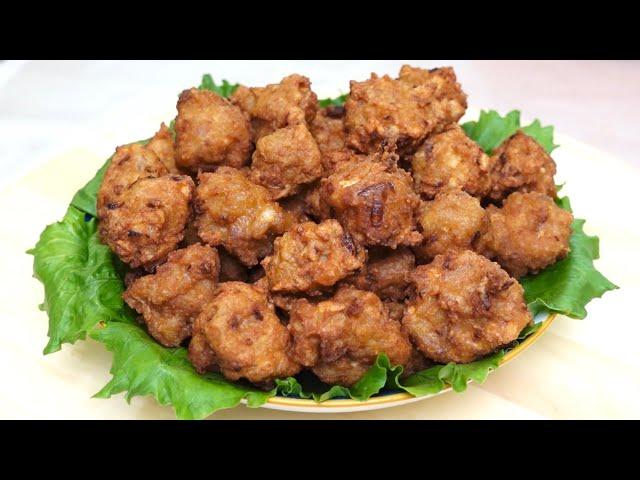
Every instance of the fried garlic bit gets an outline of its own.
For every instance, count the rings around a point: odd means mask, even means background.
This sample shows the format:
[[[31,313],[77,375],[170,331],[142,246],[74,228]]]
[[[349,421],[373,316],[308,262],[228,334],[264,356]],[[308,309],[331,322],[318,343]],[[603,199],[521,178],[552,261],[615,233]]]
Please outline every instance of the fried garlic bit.
[[[362,266],[366,255],[363,249],[358,247],[350,236],[336,220],[327,220],[319,224],[308,222],[299,224],[275,240],[273,254],[262,261],[271,292],[299,292],[316,293],[326,289]]]
[[[196,222],[198,234],[203,241],[213,246],[221,245],[230,253],[235,256],[246,266],[253,266],[271,252],[274,238],[283,233],[285,225],[285,213],[277,202],[273,201],[267,189],[253,183],[239,170],[229,167],[221,167],[214,173],[199,173],[196,195]]]
[[[426,199],[433,199],[438,192],[451,189],[461,189],[473,196],[482,197],[488,195],[491,187],[489,174],[492,162],[490,157],[485,154],[477,144],[467,137],[465,133],[459,125],[455,124],[448,127],[444,132],[431,136],[422,144],[411,158],[411,166],[416,191]]]
[[[331,175],[322,180],[320,193],[321,199],[331,210],[335,216],[356,241],[364,245],[375,245],[395,248],[399,245],[410,245],[418,243],[422,237],[416,230],[415,211],[419,204],[419,198],[412,188],[411,176],[404,170],[368,159],[366,160],[341,163]]]
[[[521,285],[495,263],[469,250],[436,256],[432,263],[418,267],[413,274],[415,289],[414,297],[408,302],[402,322],[415,346],[428,358],[439,363],[467,363],[482,357],[515,340],[521,331],[533,319],[524,301],[524,293]]]
[[[356,383],[373,364],[379,353],[385,353],[393,365],[403,365],[408,362],[411,356],[412,347],[399,322],[390,319],[387,310],[381,301],[375,294],[350,287],[341,287],[331,299],[315,303],[305,299],[296,301],[291,311],[288,328],[293,337],[293,345],[291,357],[306,367],[310,368],[324,383],[350,386]]]
[[[172,252],[165,263],[157,268],[154,274],[140,277],[133,281],[123,295],[124,300],[140,314],[150,333],[157,341],[168,347],[177,347],[187,338],[191,336],[192,323],[212,296],[217,285],[220,266],[219,258],[216,249],[206,246],[195,244],[185,248]]]
[[[396,145],[400,154],[411,154],[428,135],[439,132],[447,126],[458,121],[466,110],[466,96],[458,83],[452,68],[428,70],[403,66],[397,79],[393,79],[386,75],[379,77],[373,73],[370,79],[363,82],[350,81],[350,92],[345,104],[345,114],[344,123],[347,134],[347,142],[350,147],[364,153],[372,153],[378,150],[383,142]]]
[[[193,88],[181,93],[177,106],[178,114],[175,125],[176,134],[175,153],[175,160],[178,167],[194,173],[200,170],[209,171],[220,165],[225,165],[240,168],[248,163],[252,149],[250,125],[240,109],[228,100],[210,91]]]
[[[260,386],[270,386],[275,379],[295,375],[300,369],[300,365],[286,354],[291,345],[291,337],[287,329],[280,321],[264,290],[256,286],[238,282],[227,282],[219,285],[218,289],[195,322],[192,341],[189,346],[189,358],[199,372],[220,369],[224,376],[232,380],[244,378]]]
[[[571,233],[572,214],[558,207],[550,197],[536,192],[527,193],[513,192],[504,202],[501,209],[492,205],[487,208],[486,218],[477,248],[480,253],[496,261],[513,276],[518,278],[528,273],[535,273],[565,257],[569,252],[569,240]]]
[[[439,192],[434,200],[422,203],[418,215],[418,224],[424,238],[423,242],[414,248],[415,253],[421,260],[430,261],[438,254],[473,249],[473,245],[480,234],[483,224],[485,212],[477,198],[471,196],[463,191],[453,191]]]

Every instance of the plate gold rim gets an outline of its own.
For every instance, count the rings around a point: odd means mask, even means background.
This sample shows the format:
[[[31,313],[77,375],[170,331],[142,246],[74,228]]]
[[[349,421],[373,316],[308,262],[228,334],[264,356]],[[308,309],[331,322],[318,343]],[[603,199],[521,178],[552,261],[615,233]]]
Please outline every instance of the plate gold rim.
[[[329,408],[335,408],[370,407],[376,405],[397,403],[406,400],[418,398],[408,393],[404,392],[385,396],[373,397],[365,401],[361,401],[349,399],[336,399],[318,403],[311,399],[301,399],[282,397],[271,397],[268,401],[269,404],[276,405],[282,407],[290,407],[301,408],[299,407],[324,409]],[[509,362],[538,340],[541,335],[548,329],[557,316],[557,313],[550,313],[544,321],[539,329],[514,348],[505,354],[498,365],[502,366]],[[452,389],[448,386],[439,393]]]

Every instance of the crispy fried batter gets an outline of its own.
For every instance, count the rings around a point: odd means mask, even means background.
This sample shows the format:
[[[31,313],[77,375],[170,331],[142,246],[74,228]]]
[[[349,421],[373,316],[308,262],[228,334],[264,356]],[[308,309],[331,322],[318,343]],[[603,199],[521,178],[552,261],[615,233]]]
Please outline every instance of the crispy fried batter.
[[[487,156],[477,144],[468,138],[460,126],[455,124],[448,127],[444,132],[431,136],[422,144],[411,158],[411,167],[416,191],[426,199],[433,199],[437,193],[449,189],[461,189],[474,196],[483,197],[488,194],[491,186],[489,173],[491,169],[491,157]]]
[[[195,173],[200,170],[213,170],[220,165],[225,165],[240,168],[249,161],[252,149],[250,125],[240,109],[215,93],[208,90],[201,90],[194,88],[182,92],[177,103],[178,114],[175,125],[176,134],[175,153],[175,159],[178,167]]]
[[[251,121],[255,141],[283,127],[301,124],[309,124],[314,118],[317,108],[317,96],[311,91],[309,78],[295,74],[283,78],[279,84],[271,84],[261,88],[253,88],[239,87],[231,97],[231,101],[240,107]]]
[[[524,300],[522,287],[495,263],[471,251],[437,255],[431,264],[418,267],[413,274],[416,289],[415,296],[407,305],[402,322],[416,347],[428,358],[440,363],[465,363],[473,361],[515,340],[521,331],[532,319]]]
[[[496,201],[504,200],[511,193],[515,191],[526,192],[538,192],[556,198],[556,191],[554,177],[556,170],[555,162],[533,138],[520,131],[508,139],[493,152],[491,178],[492,186],[489,196],[491,200]]]
[[[504,201],[502,209],[492,205],[487,208],[487,214],[482,233],[477,246],[479,252],[496,261],[513,276],[517,278],[528,273],[535,273],[565,257],[569,251],[569,240],[571,233],[572,214],[558,207],[550,197],[536,192],[526,193],[514,192]]]
[[[412,188],[410,175],[404,170],[369,160],[341,163],[335,172],[321,182],[321,201],[330,207],[338,220],[353,236],[355,240],[361,244],[387,246],[394,248],[398,245],[411,245],[421,241],[421,236],[416,230],[415,212],[420,200]]]
[[[449,251],[459,251],[472,249],[472,244],[480,234],[485,213],[478,199],[462,191],[443,191],[436,196],[434,200],[422,203],[418,216],[418,222],[424,238],[424,242],[414,248],[415,253],[421,260],[430,261],[438,254],[443,254]]]
[[[305,299],[295,302],[290,314],[288,328],[293,337],[292,358],[313,371],[325,383],[349,386],[357,382],[373,363],[379,353],[386,353],[393,365],[405,364],[410,357],[412,347],[406,336],[401,330],[400,323],[390,319],[384,305],[375,294],[350,287],[343,287],[330,299],[314,304]]]
[[[330,106],[319,110],[310,126],[310,130],[317,143],[321,153],[323,166],[327,174],[332,172],[337,164],[343,161],[349,160],[351,153],[347,150],[346,143],[346,136],[344,126],[344,106]]]
[[[98,217],[102,218],[112,209],[117,208],[121,203],[121,198],[126,189],[141,178],[153,178],[168,174],[168,170],[153,151],[140,144],[131,144],[118,147],[110,162],[97,195],[97,209]]]
[[[354,275],[345,279],[345,283],[353,285],[359,289],[371,291],[377,294],[381,299],[399,301],[409,296],[410,275],[415,267],[415,257],[409,248],[401,247],[396,250],[382,247],[369,248],[367,262],[363,268]]]
[[[300,369],[299,364],[288,357],[287,352],[290,348],[291,337],[286,327],[282,325],[264,291],[258,287],[240,282],[228,282],[220,284],[211,302],[206,305],[194,324],[193,338],[189,347],[189,357],[197,370],[201,372],[218,367],[224,376],[231,380],[245,378],[258,386],[270,386],[274,379],[295,375]]]
[[[264,187],[254,184],[238,170],[230,167],[221,167],[214,173],[201,173],[198,177],[199,183],[196,194],[196,205],[198,233],[203,241],[213,246],[222,245],[245,265],[250,266],[256,265],[259,260],[271,252],[273,239],[284,231],[285,221],[284,211],[277,203],[271,200],[269,193]]]
[[[105,243],[125,262],[135,268],[141,266],[150,269],[162,262],[171,251],[175,249],[184,236],[184,230],[191,213],[190,203],[195,189],[193,182],[190,177],[182,175],[167,175],[157,178],[146,178],[140,179],[123,192],[117,204],[113,205],[109,204],[100,219],[99,230],[101,240]]]
[[[451,68],[443,68],[430,71],[403,66],[400,72],[400,77],[395,80],[386,75],[381,77],[372,74],[370,79],[363,82],[350,81],[350,93],[345,104],[345,117],[344,121],[348,145],[363,153],[371,153],[377,151],[383,143],[396,144],[400,154],[411,154],[427,136],[441,130],[447,125],[457,122],[466,109],[466,96],[462,91]]]
[[[180,173],[175,163],[174,144],[174,138],[166,125],[162,123],[160,128],[152,138],[147,145],[147,148],[154,152],[166,167],[169,173],[177,174]]]
[[[297,193],[302,185],[312,182],[321,177],[323,170],[320,151],[316,142],[304,124],[299,124],[293,126],[280,129],[259,139],[253,157],[250,177],[252,181],[267,188],[273,199],[279,199]]]
[[[336,220],[327,220],[319,224],[308,222],[297,225],[275,240],[273,254],[262,261],[271,292],[298,292],[317,293],[331,286],[363,265],[366,255],[364,249],[358,248],[351,237]]]
[[[285,212],[285,218],[286,230],[288,230],[297,224],[306,222],[311,220],[307,214],[308,208],[305,198],[308,191],[308,186],[304,186],[299,193],[279,200],[279,204]]]
[[[124,300],[141,315],[151,335],[160,343],[169,347],[179,346],[191,333],[192,323],[200,313],[204,305],[209,302],[217,285],[220,263],[216,250],[207,246],[195,244],[186,248],[174,251],[167,257],[167,262],[157,268],[155,274],[144,276],[136,279],[123,294]]]

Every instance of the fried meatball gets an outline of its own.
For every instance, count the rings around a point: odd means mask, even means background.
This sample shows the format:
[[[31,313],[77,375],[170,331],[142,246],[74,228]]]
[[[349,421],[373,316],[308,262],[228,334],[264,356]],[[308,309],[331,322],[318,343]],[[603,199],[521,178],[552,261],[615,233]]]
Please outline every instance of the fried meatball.
[[[415,267],[415,257],[409,248],[402,247],[395,250],[377,247],[368,250],[368,260],[364,267],[356,274],[346,279],[344,281],[360,289],[375,292],[382,300],[401,300],[409,296],[410,275]]]
[[[497,148],[492,154],[491,189],[489,196],[492,201],[501,201],[514,191],[527,192],[538,192],[554,198],[556,197],[556,189],[554,179],[556,168],[555,161],[546,153],[545,149],[531,137],[520,131],[513,135]]]
[[[426,199],[433,199],[437,193],[449,189],[461,189],[473,196],[483,197],[488,194],[491,186],[490,179],[491,160],[476,143],[469,139],[459,125],[454,124],[443,132],[430,137],[422,144],[411,158],[411,168],[416,191]]]
[[[199,183],[196,193],[196,206],[198,234],[203,241],[213,246],[221,245],[248,267],[256,265],[259,260],[271,252],[274,237],[284,232],[285,216],[281,207],[271,199],[269,193],[264,187],[254,184],[238,170],[230,167],[221,167],[214,173],[201,173],[198,177]]]
[[[399,79],[395,80],[386,75],[381,77],[372,74],[370,79],[363,82],[350,81],[350,93],[345,103],[345,117],[344,122],[349,146],[363,153],[371,153],[379,149],[382,144],[388,143],[397,145],[400,154],[411,154],[427,136],[440,130],[462,117],[466,108],[466,96],[462,91],[451,68],[444,68],[431,71],[410,68],[405,66],[401,70]]]
[[[291,337],[286,327],[282,325],[264,291],[256,286],[240,282],[228,282],[220,284],[214,295],[195,322],[193,330],[193,338],[189,347],[189,358],[199,372],[219,368],[224,376],[233,381],[244,378],[259,386],[270,386],[273,380],[294,375],[300,371],[300,365],[295,361],[290,359],[287,353],[291,345]]]
[[[174,139],[171,133],[165,124],[162,122],[160,129],[152,138],[147,145],[147,148],[154,152],[166,167],[169,173],[175,174],[180,173],[175,163],[174,146]]]
[[[362,248],[358,248],[349,234],[345,232],[338,221],[331,219],[319,224],[308,222],[297,225],[275,240],[273,254],[262,261],[271,292],[307,292],[313,294],[332,286],[337,282],[362,266],[364,262],[366,253]]]
[[[330,173],[334,170],[336,165],[341,162],[349,159],[351,153],[347,150],[346,143],[346,137],[343,120],[344,114],[344,106],[330,106],[319,110],[310,126],[310,130],[317,143],[322,155],[322,163],[326,173]]]
[[[445,191],[438,194],[434,200],[422,203],[418,216],[418,222],[424,238],[423,243],[413,248],[420,260],[429,261],[439,254],[443,254],[449,251],[459,251],[471,249],[474,242],[480,234],[485,214],[479,200],[462,191]]]
[[[204,305],[210,301],[217,285],[220,263],[216,250],[208,246],[195,244],[186,248],[174,251],[167,257],[167,262],[157,268],[155,274],[143,276],[135,280],[124,293],[123,297],[127,304],[140,313],[151,335],[164,346],[171,347],[179,346],[191,333],[192,323],[200,313]]]
[[[495,263],[471,251],[437,255],[432,263],[418,267],[412,277],[415,284],[415,296],[408,302],[402,322],[414,344],[426,357],[439,363],[465,363],[473,361],[515,340],[521,331],[532,319],[524,300],[523,288]]]
[[[115,208],[108,207],[104,216],[100,218],[99,228],[100,238],[126,263],[135,268],[141,266],[150,269],[163,261],[170,252],[174,250],[183,239],[185,226],[191,215],[190,203],[195,189],[194,184],[190,177],[182,175],[168,175],[157,178],[142,178],[125,190]]]
[[[536,192],[526,193],[514,192],[504,201],[502,209],[492,205],[487,208],[487,215],[477,247],[479,252],[496,261],[508,272],[516,278],[529,273],[535,273],[565,257],[569,251],[569,240],[571,233],[572,214],[558,207],[550,197]]]
[[[238,107],[211,91],[193,88],[182,92],[177,103],[178,114],[175,125],[176,136],[175,149],[175,160],[178,167],[187,171],[196,172],[200,170],[213,170],[220,165],[225,165],[239,168],[248,163],[252,149],[251,133],[249,122]]]
[[[169,173],[165,166],[153,151],[140,144],[132,144],[118,147],[110,162],[104,175],[103,180],[97,195],[97,209],[98,217],[102,218],[111,210],[119,207],[123,193],[134,183],[141,178],[155,178]]]
[[[427,369],[428,368],[433,365],[433,362],[429,361],[418,349],[414,347],[408,360],[403,366],[403,372],[401,377],[404,378]]]
[[[231,97],[231,101],[242,108],[251,121],[255,141],[283,127],[301,124],[309,124],[314,118],[317,108],[317,96],[310,90],[311,83],[308,78],[297,74],[293,74],[282,79],[280,83],[268,85],[261,88],[238,88]]]
[[[263,186],[268,189],[273,199],[278,199],[297,193],[302,185],[312,182],[322,176],[323,170],[320,151],[316,142],[304,124],[300,124],[280,129],[259,139],[253,157],[250,176],[253,182]]]
[[[325,383],[350,386],[356,383],[372,365],[379,353],[386,353],[393,365],[406,364],[411,354],[411,345],[407,337],[401,330],[400,323],[390,319],[382,302],[375,294],[350,287],[342,287],[331,299],[312,304],[307,299],[297,300],[290,313],[288,328],[293,337],[293,345],[291,357],[306,367],[310,367],[315,374]]]
[[[411,245],[420,241],[422,237],[416,230],[415,210],[419,204],[419,198],[412,189],[410,173],[396,167],[390,167],[378,162],[364,160],[339,164],[334,173],[321,181],[321,200],[327,204],[345,229],[351,233],[356,241],[365,245],[376,245],[394,248],[398,245]]]

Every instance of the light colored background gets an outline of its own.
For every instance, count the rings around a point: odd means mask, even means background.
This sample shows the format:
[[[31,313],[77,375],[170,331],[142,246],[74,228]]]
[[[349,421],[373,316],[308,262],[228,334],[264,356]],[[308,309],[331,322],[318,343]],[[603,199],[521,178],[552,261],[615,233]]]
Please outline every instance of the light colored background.
[[[129,407],[120,396],[107,401],[89,398],[109,379],[110,354],[95,342],[81,342],[49,357],[40,355],[46,338],[46,316],[35,308],[42,298],[42,286],[31,277],[31,259],[23,252],[34,244],[43,226],[61,217],[73,192],[87,181],[117,145],[151,135],[161,120],[169,121],[175,114],[175,100],[180,90],[198,83],[201,73],[258,86],[293,72],[309,75],[319,96],[332,96],[348,90],[348,80],[365,78],[371,72],[395,74],[402,63],[424,66],[453,65],[474,109],[522,110],[525,121],[538,117],[545,123],[555,125],[561,147],[553,154],[558,164],[558,181],[567,181],[566,192],[571,196],[577,216],[588,218],[587,232],[601,236],[602,256],[597,267],[623,288],[591,303],[586,321],[559,318],[539,342],[513,362],[493,373],[483,386],[471,386],[464,395],[451,393],[407,406],[366,413],[315,416],[241,408],[213,415],[217,418],[640,418],[640,324],[636,299],[640,297],[640,230],[637,211],[637,186],[640,182],[637,131],[640,121],[640,62],[537,62],[415,61],[323,62],[299,61],[273,62],[108,62],[0,62],[0,205],[3,221],[0,225],[0,261],[4,272],[0,294],[0,373],[0,418],[172,418],[171,409],[157,406],[150,398],[136,398]]]

